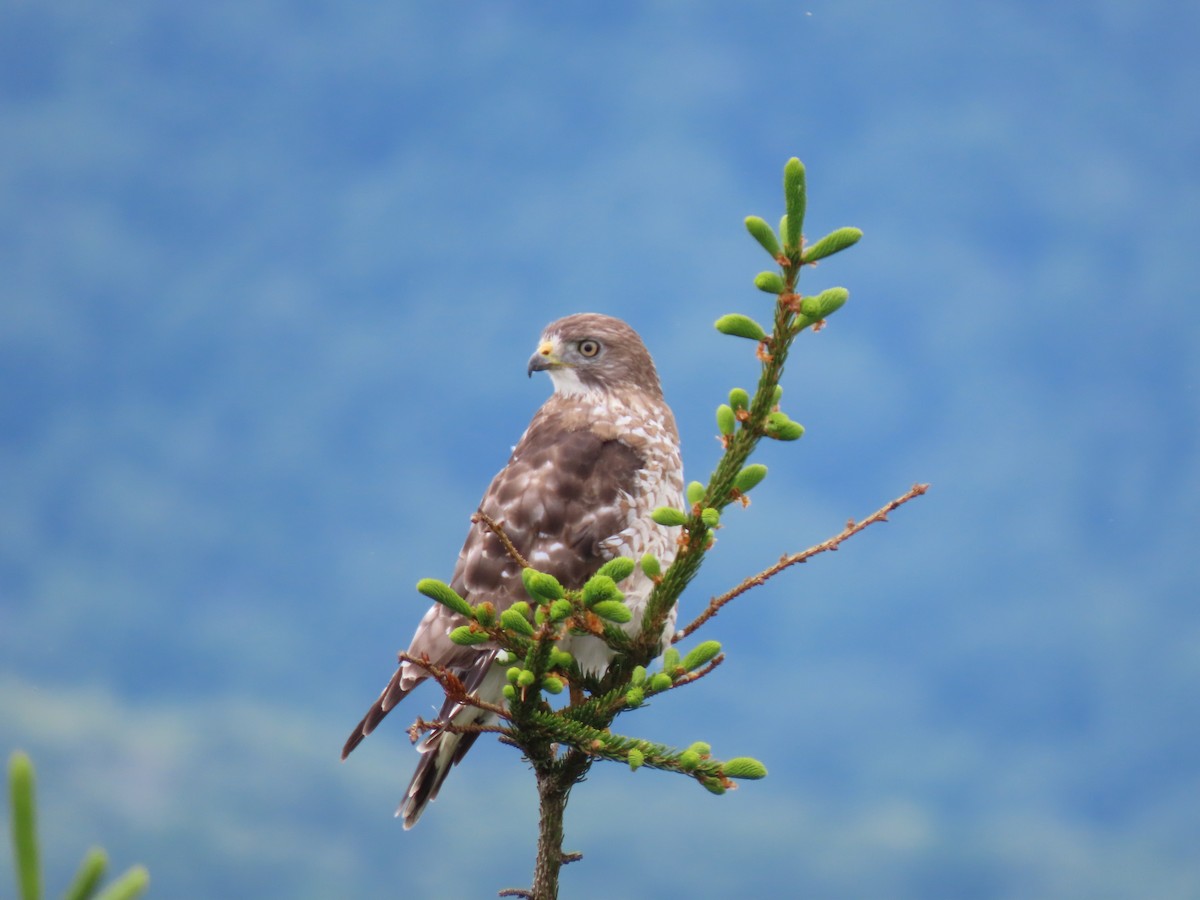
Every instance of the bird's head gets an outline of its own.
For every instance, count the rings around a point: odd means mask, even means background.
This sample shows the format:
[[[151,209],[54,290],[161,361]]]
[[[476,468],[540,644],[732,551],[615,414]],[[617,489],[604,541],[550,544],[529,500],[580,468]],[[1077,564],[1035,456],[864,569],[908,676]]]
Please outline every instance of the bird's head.
[[[566,317],[550,324],[544,331],[537,349],[529,360],[527,372],[531,377],[534,371],[548,371],[557,394],[572,394],[633,388],[661,395],[661,389],[653,361],[637,333],[622,320],[598,314],[584,313]]]

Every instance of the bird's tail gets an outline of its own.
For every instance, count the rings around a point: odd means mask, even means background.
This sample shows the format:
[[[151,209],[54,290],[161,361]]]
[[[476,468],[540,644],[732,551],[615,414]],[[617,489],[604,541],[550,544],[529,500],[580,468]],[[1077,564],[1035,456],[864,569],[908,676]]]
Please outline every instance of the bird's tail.
[[[372,732],[394,706],[427,677],[419,668],[407,662],[402,662],[379,697],[356,726],[345,743],[341,755],[343,760]]]
[[[405,830],[410,829],[418,820],[428,803],[435,799],[451,768],[461,761],[479,736],[479,732],[452,732],[435,727],[417,748],[422,755],[402,802],[395,813],[402,818]],[[502,703],[503,687],[506,681],[504,668],[493,664],[494,653],[486,653],[464,680],[468,690],[482,700],[495,704]],[[440,720],[457,726],[489,724],[495,720],[495,714],[471,705],[447,700],[438,716]]]

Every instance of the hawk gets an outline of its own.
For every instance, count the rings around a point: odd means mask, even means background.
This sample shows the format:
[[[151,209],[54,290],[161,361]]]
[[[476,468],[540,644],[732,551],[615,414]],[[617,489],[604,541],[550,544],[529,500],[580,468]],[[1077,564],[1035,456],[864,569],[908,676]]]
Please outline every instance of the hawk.
[[[667,566],[677,551],[675,536],[649,518],[656,506],[683,507],[683,479],[677,429],[649,353],[637,333],[622,320],[586,312],[561,319],[546,327],[526,371],[547,371],[555,392],[541,407],[484,496],[478,509],[497,522],[530,566],[553,575],[568,588],[579,588],[607,561],[618,556],[637,558],[650,552]],[[466,647],[452,643],[448,634],[465,620],[436,602],[422,618],[407,652],[455,672],[472,694],[501,705],[506,668],[494,663],[498,650],[488,644]],[[468,602],[492,601],[498,613],[526,596],[519,568],[493,531],[482,523],[471,526],[449,585]],[[433,729],[418,748],[422,755],[397,814],[410,829],[439,791],[452,766],[460,762],[478,736]],[[387,685],[349,737],[341,753],[344,760],[396,704],[428,676],[421,667],[403,661]],[[584,635],[569,638],[569,649],[585,671],[603,673],[613,653],[599,638]],[[634,634],[653,584],[639,569],[621,585],[634,616],[625,629]],[[486,724],[493,716],[482,710],[447,700],[438,717],[443,722]],[[676,614],[672,611],[664,639],[669,639]]]

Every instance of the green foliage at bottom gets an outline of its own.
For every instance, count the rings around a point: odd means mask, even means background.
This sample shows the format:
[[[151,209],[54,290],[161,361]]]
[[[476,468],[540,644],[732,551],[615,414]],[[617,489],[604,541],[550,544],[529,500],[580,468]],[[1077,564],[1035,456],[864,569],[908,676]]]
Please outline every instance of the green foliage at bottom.
[[[9,761],[10,814],[18,897],[22,900],[41,900],[43,895],[36,816],[35,773],[29,755],[15,750]],[[103,890],[97,892],[107,866],[107,857],[103,850],[93,847],[86,854],[74,878],[63,896],[67,900],[132,900],[144,893],[149,883],[149,872],[142,865],[133,866]]]

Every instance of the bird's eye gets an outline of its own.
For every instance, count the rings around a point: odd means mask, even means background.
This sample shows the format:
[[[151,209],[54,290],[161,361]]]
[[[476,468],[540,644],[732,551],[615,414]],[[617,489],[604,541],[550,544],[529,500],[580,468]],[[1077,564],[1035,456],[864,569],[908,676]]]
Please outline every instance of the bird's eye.
[[[584,339],[577,344],[577,348],[580,354],[587,358],[595,357],[599,352],[601,348],[598,341],[591,339]]]

